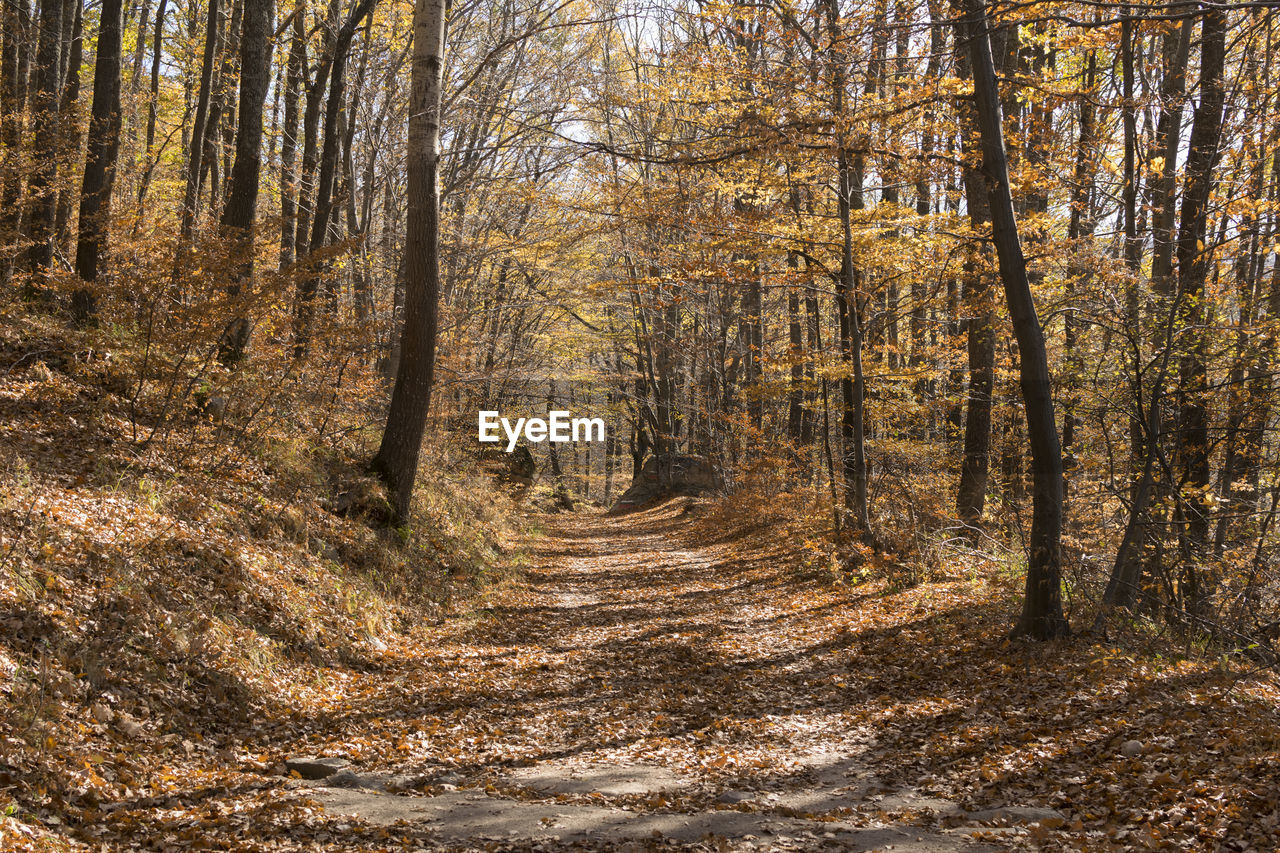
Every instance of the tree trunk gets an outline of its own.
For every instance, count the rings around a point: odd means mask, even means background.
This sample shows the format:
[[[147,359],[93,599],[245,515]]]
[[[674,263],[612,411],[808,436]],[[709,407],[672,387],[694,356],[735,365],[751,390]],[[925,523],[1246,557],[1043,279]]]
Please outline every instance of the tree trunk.
[[[27,267],[32,277],[25,289],[25,297],[34,298],[45,294],[45,278],[53,257],[53,243],[57,196],[54,186],[56,175],[56,152],[60,150],[61,132],[59,104],[63,3],[58,0],[44,0],[40,13],[40,27],[31,104],[35,151],[48,152],[47,156],[37,157],[28,181],[29,210],[27,218],[30,244],[27,251]]]
[[[861,172],[851,164],[844,133],[840,132],[836,141],[838,184],[837,214],[842,236],[841,266],[836,285],[836,302],[840,331],[841,357],[847,372],[840,381],[844,403],[840,430],[844,441],[843,473],[845,478],[845,505],[851,516],[854,534],[865,539],[871,538],[868,502],[867,473],[865,450],[865,381],[862,361],[863,335],[857,300],[857,278],[852,251],[851,211],[855,200],[861,205]],[[832,58],[832,111],[837,121],[843,120],[846,77],[842,56]],[[827,0],[827,24],[832,46],[843,36],[836,0]]]
[[[22,141],[22,116],[27,100],[26,59],[30,52],[29,42],[32,30],[31,11],[27,0],[13,0],[0,6],[0,17],[4,30],[0,75],[0,146],[8,153],[0,169],[0,245],[10,246],[20,244],[20,206],[21,172],[16,160]],[[7,249],[0,254],[0,285],[8,284],[11,278],[15,254],[13,250]]]
[[[299,101],[306,60],[305,28],[307,4],[306,0],[298,0],[293,13],[292,33],[286,71],[284,99],[284,122],[281,145],[281,236],[279,258],[279,268],[283,270],[294,262],[296,205],[298,177],[297,164],[297,137],[299,125]]]
[[[83,62],[83,0],[69,0],[64,7],[64,26],[67,36],[64,48],[62,94],[59,112],[63,130],[59,153],[66,155],[77,154],[80,148],[80,137],[79,124],[76,120],[76,107],[80,100],[81,82],[80,72]],[[60,182],[57,198],[53,246],[60,255],[64,255],[70,239],[69,227],[73,199],[75,195],[70,176],[66,175]]]
[[[86,164],[83,177],[79,211],[76,272],[86,284],[97,281],[100,258],[109,228],[110,204],[115,176],[121,118],[120,107],[122,24],[122,0],[103,0],[95,66],[94,87]],[[92,288],[82,286],[72,295],[72,315],[77,326],[87,326],[95,320],[96,300]]]
[[[1012,633],[1044,640],[1070,632],[1061,607],[1062,464],[1044,339],[1032,296],[1012,203],[1004,144],[999,93],[992,59],[984,0],[967,0],[969,16],[965,22],[973,70],[975,107],[983,151],[983,168],[988,187],[994,241],[1001,276],[1020,354],[1020,382],[1026,413],[1034,480],[1033,512],[1025,596],[1022,614]]]
[[[273,0],[250,0],[246,4],[241,35],[239,112],[234,165],[228,178],[230,186],[220,223],[220,232],[236,246],[240,266],[235,282],[227,289],[233,301],[240,296],[242,286],[248,284],[253,274],[253,252],[257,199],[259,187],[261,142],[263,131],[263,113],[270,76],[274,6]],[[224,365],[232,366],[242,361],[246,355],[251,329],[250,319],[243,313],[238,313],[229,324],[220,341],[219,357]]]
[[[1165,65],[1161,86],[1161,99],[1164,105],[1157,127],[1153,157],[1161,161],[1160,173],[1155,185],[1154,200],[1153,236],[1154,248],[1151,272],[1152,284],[1157,293],[1169,297],[1173,292],[1172,278],[1176,205],[1176,178],[1182,119],[1182,106],[1193,25],[1192,19],[1182,21],[1177,32],[1166,34],[1164,47]]]
[[[388,487],[392,509],[402,524],[408,520],[422,439],[425,431],[433,380],[439,287],[439,203],[438,180],[441,102],[443,84],[444,34],[448,0],[416,0],[414,19],[414,44],[408,158],[408,216],[405,317],[402,352],[380,448],[372,464]]]
[[[1205,245],[1209,201],[1222,130],[1225,90],[1223,81],[1227,24],[1226,10],[1210,9],[1203,18],[1200,89],[1202,94],[1195,110],[1187,158],[1181,222],[1177,246],[1178,288],[1184,310],[1182,321],[1184,330],[1204,321],[1206,315],[1202,300],[1214,247]],[[1208,536],[1210,465],[1208,389],[1205,332],[1193,331],[1180,370],[1182,397],[1178,420],[1178,451],[1189,496],[1184,505],[1190,513],[1186,523],[1186,537],[1194,554],[1204,550]]]
[[[201,67],[197,106],[191,133],[184,198],[181,214],[180,233],[183,240],[178,252],[184,252],[193,231],[203,168],[205,130],[209,117],[215,62],[218,50],[219,16],[220,0],[208,0],[207,29]],[[154,61],[158,64],[160,56],[158,50]]]
[[[147,164],[138,188],[138,207],[142,207],[149,186],[151,175],[157,164],[160,154],[154,151],[158,109],[160,70],[162,54],[164,20],[168,0],[160,0],[156,12],[152,50],[152,61],[150,71],[150,83],[147,120],[146,147]]]
[[[963,297],[969,378],[965,411],[962,457],[956,504],[958,518],[974,534],[981,526],[988,486],[990,463],[995,354],[994,311],[989,270],[989,251],[979,243],[966,246],[963,280]],[[990,225],[990,203],[980,170],[981,149],[972,99],[962,99],[957,105],[960,123],[962,178],[970,224],[976,239],[982,239]],[[956,44],[956,69],[961,79],[971,79],[972,73],[967,50]]]
[[[1093,101],[1097,69],[1096,52],[1090,51],[1082,73],[1074,179],[1075,183],[1069,216],[1068,233],[1073,260],[1068,269],[1066,288],[1069,296],[1075,297],[1077,287],[1085,283],[1089,275],[1089,264],[1077,260],[1086,248],[1080,243],[1093,237],[1094,219],[1092,208],[1095,119]],[[1081,324],[1073,311],[1064,317],[1064,345],[1068,382],[1063,408],[1062,451],[1065,466],[1075,467],[1074,449],[1079,399],[1078,384],[1083,375],[1084,365],[1079,350],[1079,331]],[[1064,480],[1064,502],[1069,492],[1069,480]]]
[[[326,111],[322,153],[314,206],[314,218],[309,246],[310,253],[314,254],[326,244],[330,218],[332,213],[332,193],[337,168],[344,101],[346,59],[356,30],[365,16],[371,13],[377,0],[360,0],[340,29],[333,47],[328,100]],[[298,318],[296,322],[294,355],[298,358],[305,357],[309,344],[312,304],[318,288],[320,270],[312,269],[299,288]]]
[[[798,287],[793,281],[787,289],[787,306],[789,357],[790,362],[789,377],[787,432],[789,440],[796,445],[800,442],[803,417],[803,345]],[[798,275],[799,269],[798,257],[792,251],[788,256],[787,263],[792,276]]]

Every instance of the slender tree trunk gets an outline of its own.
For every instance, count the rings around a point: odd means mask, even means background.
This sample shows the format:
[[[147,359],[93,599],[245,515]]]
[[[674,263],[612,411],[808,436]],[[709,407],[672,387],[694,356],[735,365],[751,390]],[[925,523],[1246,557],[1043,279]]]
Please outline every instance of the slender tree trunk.
[[[1214,247],[1205,245],[1214,169],[1221,141],[1225,94],[1224,75],[1227,17],[1225,9],[1213,8],[1205,12],[1202,28],[1200,101],[1195,110],[1187,158],[1181,222],[1177,247],[1178,287],[1184,311],[1181,321],[1189,340],[1179,373],[1182,396],[1179,412],[1178,453],[1188,496],[1183,504],[1189,516],[1186,520],[1186,537],[1193,554],[1201,554],[1208,541],[1210,464],[1207,358],[1208,333],[1190,328],[1207,320],[1203,299]],[[1193,560],[1187,562],[1189,594],[1194,604],[1199,593]]]
[[[959,519],[973,534],[981,527],[987,492],[990,466],[995,357],[994,310],[989,270],[989,251],[980,244],[971,243],[966,248],[963,279],[963,298],[969,376],[965,413],[962,456],[956,506]],[[976,238],[983,238],[990,226],[990,205],[987,189],[980,171],[981,149],[973,100],[964,98],[957,105],[960,122],[962,177],[970,225]],[[968,51],[961,42],[956,45],[956,68],[961,79],[970,79],[972,74]]]
[[[841,267],[836,287],[836,301],[840,330],[841,356],[846,365],[846,374],[840,379],[844,405],[841,422],[841,431],[844,444],[843,471],[846,485],[845,500],[855,534],[864,539],[871,538],[869,513],[865,445],[865,380],[862,361],[863,333],[857,299],[857,272],[853,266],[851,213],[855,199],[860,206],[862,200],[861,173],[852,163],[842,129],[836,136],[838,186],[837,215],[841,231]],[[846,75],[843,56],[837,55],[832,58],[832,112],[837,122],[843,121]],[[839,22],[839,10],[836,0],[827,0],[827,24],[833,50],[837,41],[845,37]]]
[[[1077,288],[1088,280],[1088,263],[1077,260],[1085,251],[1084,241],[1092,237],[1094,225],[1091,207],[1093,190],[1092,170],[1095,126],[1094,108],[1092,101],[1097,69],[1096,52],[1090,51],[1082,74],[1074,180],[1075,184],[1069,216],[1068,231],[1073,261],[1069,267],[1065,285],[1070,298],[1076,296]],[[1075,467],[1074,450],[1079,400],[1078,385],[1084,370],[1079,344],[1080,322],[1072,310],[1064,317],[1064,344],[1066,364],[1067,384],[1063,408],[1062,451],[1065,466]],[[1064,482],[1064,501],[1068,494],[1070,480]]]
[[[1161,113],[1156,134],[1154,157],[1160,160],[1160,173],[1155,186],[1153,233],[1154,250],[1151,271],[1151,279],[1156,292],[1164,296],[1171,296],[1174,289],[1172,276],[1175,235],[1177,161],[1181,137],[1182,103],[1194,20],[1186,19],[1181,23],[1178,31],[1165,36],[1165,67],[1161,87],[1161,99],[1165,106]]]
[[[295,6],[291,28],[291,38],[286,70],[284,100],[284,121],[281,145],[281,232],[279,266],[282,271],[294,262],[296,205],[298,177],[297,164],[297,137],[299,126],[299,102],[306,61],[306,48],[305,29],[307,13],[307,0],[298,0]]]
[[[1034,479],[1033,510],[1025,597],[1022,613],[1013,634],[1044,640],[1070,632],[1061,607],[1061,535],[1063,511],[1062,463],[1044,338],[1031,293],[1012,203],[1003,138],[999,93],[992,59],[984,0],[968,0],[968,19],[964,22],[973,68],[974,98],[983,151],[983,171],[988,184],[994,242],[1001,276],[1020,354],[1020,381],[1027,419]]]
[[[20,244],[20,208],[21,172],[18,162],[22,140],[22,116],[27,100],[26,58],[30,52],[29,42],[32,32],[31,10],[27,0],[13,0],[0,6],[0,20],[4,27],[3,51],[0,57],[3,66],[0,70],[0,146],[7,152],[0,168],[0,246],[16,246]],[[13,270],[15,250],[7,248],[0,252],[0,285],[9,284]]]
[[[408,160],[409,206],[407,243],[406,298],[402,353],[380,448],[372,464],[388,486],[393,512],[402,523],[408,519],[433,382],[439,288],[439,200],[438,181],[441,102],[443,84],[444,38],[447,0],[416,0]]]
[[[25,295],[31,299],[45,294],[45,279],[53,258],[53,244],[57,194],[55,187],[57,153],[61,148],[61,131],[59,109],[61,50],[63,30],[63,3],[58,0],[43,0],[41,11],[31,106],[35,150],[49,153],[36,159],[28,181],[29,210],[27,218],[30,244],[27,251],[27,266],[32,278],[25,287]]]
[[[340,134],[344,104],[346,59],[356,30],[360,23],[374,8],[377,0],[360,0],[340,29],[333,46],[329,88],[319,178],[316,189],[313,224],[308,251],[313,254],[326,244],[330,218],[333,211],[332,204],[333,187],[338,165]],[[320,270],[312,269],[299,287],[298,317],[296,321],[294,355],[298,358],[305,358],[309,345],[313,301],[318,289]]]
[[[219,15],[220,0],[208,0],[207,28],[200,75],[200,83],[196,111],[191,133],[187,166],[184,198],[181,214],[180,230],[182,241],[179,251],[184,254],[193,231],[196,217],[205,148],[205,131],[209,118],[215,63],[218,51]],[[159,54],[157,50],[154,61],[158,66]]]
[[[303,118],[303,146],[301,166],[301,178],[298,185],[295,229],[294,238],[295,243],[294,256],[296,261],[302,261],[307,255],[311,233],[317,158],[317,142],[320,131],[321,108],[332,64],[333,39],[331,26],[336,26],[337,5],[334,1],[329,8],[329,24],[324,30],[320,58],[313,78],[306,88],[306,97]]]
[[[83,0],[67,0],[64,10],[64,27],[70,21],[64,52],[61,105],[59,111],[62,127],[61,154],[66,155],[78,155],[80,148],[80,132],[76,114],[81,92],[81,69],[83,62]],[[59,255],[65,255],[70,241],[70,225],[71,213],[76,193],[69,174],[61,181],[57,196],[54,233],[54,246]]]
[[[230,188],[220,223],[220,232],[237,247],[239,268],[235,283],[227,290],[234,303],[242,294],[242,288],[250,283],[253,275],[253,254],[263,129],[263,113],[270,76],[274,6],[273,0],[249,0],[246,5],[240,42],[240,83],[238,128],[234,164],[229,176]],[[242,308],[229,324],[221,339],[219,357],[224,365],[236,365],[245,359],[251,331],[251,322]]]
[[[789,375],[787,433],[790,442],[796,443],[800,442],[803,416],[803,343],[801,325],[799,292],[794,282],[787,289],[787,307],[789,355],[790,362]],[[787,262],[791,275],[796,276],[799,272],[798,256],[793,252],[788,254]]]
[[[168,0],[160,0],[156,12],[150,74],[146,139],[146,167],[139,184],[138,193],[138,205],[141,209],[146,196],[152,174],[157,165],[160,153],[155,151],[155,139],[158,111],[160,71],[162,52],[165,15]]]
[[[88,285],[98,279],[100,257],[108,234],[111,197],[114,183],[121,121],[121,90],[122,0],[103,0],[98,38],[91,120],[89,129],[88,150],[80,200],[76,262],[77,275]],[[72,316],[77,326],[86,326],[95,321],[96,298],[91,287],[81,287],[74,292],[72,298]]]

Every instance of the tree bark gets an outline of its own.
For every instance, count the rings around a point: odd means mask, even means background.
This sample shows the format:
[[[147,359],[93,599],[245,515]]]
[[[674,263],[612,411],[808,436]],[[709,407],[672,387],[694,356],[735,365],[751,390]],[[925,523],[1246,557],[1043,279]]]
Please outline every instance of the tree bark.
[[[158,164],[159,152],[154,151],[158,108],[160,69],[162,55],[163,31],[167,0],[161,0],[156,11],[153,40],[148,105],[146,145],[145,149],[146,165],[138,185],[138,207],[141,208],[145,199],[153,172]]]
[[[979,243],[967,245],[963,271],[963,302],[965,317],[963,321],[967,339],[968,380],[960,474],[957,490],[956,509],[960,520],[974,535],[981,528],[989,477],[991,444],[995,354],[994,313],[989,270],[989,251]],[[967,210],[975,241],[985,239],[985,233],[990,226],[990,204],[980,168],[982,154],[972,99],[962,99],[958,104],[962,162],[961,169]],[[956,69],[961,79],[972,79],[971,63],[962,42],[956,44]]]
[[[230,186],[220,223],[220,232],[237,247],[240,265],[235,281],[228,291],[233,300],[240,296],[242,286],[248,283],[253,273],[253,249],[260,170],[260,157],[263,128],[263,113],[270,76],[274,6],[273,0],[250,0],[246,4],[241,35],[239,112],[234,165],[228,178]],[[224,365],[232,366],[244,360],[251,332],[251,322],[245,313],[238,313],[229,324],[220,342],[219,357]]]
[[[59,111],[62,128],[59,153],[67,157],[80,150],[80,135],[79,124],[76,120],[76,107],[80,100],[81,84],[81,69],[83,62],[83,0],[67,0],[64,9],[64,31],[67,37],[64,44],[62,91]],[[73,200],[76,196],[70,176],[66,175],[59,183],[56,208],[53,246],[60,255],[65,255],[70,238],[69,227]]]
[[[330,71],[329,95],[327,105],[319,177],[317,184],[309,252],[313,254],[326,244],[332,208],[332,192],[338,165],[338,155],[344,103],[346,59],[356,30],[364,18],[371,13],[377,0],[360,0],[341,27],[334,42]],[[296,321],[294,355],[297,359],[305,357],[309,345],[312,305],[318,288],[320,271],[312,268],[299,287],[298,317]]]
[[[1074,297],[1078,287],[1088,280],[1089,264],[1078,260],[1085,248],[1080,244],[1093,236],[1094,220],[1092,209],[1095,119],[1092,101],[1097,69],[1096,52],[1090,51],[1082,73],[1074,179],[1075,184],[1069,213],[1068,238],[1071,243],[1072,258],[1065,284],[1069,297]],[[1075,466],[1074,451],[1079,394],[1078,385],[1084,366],[1079,350],[1079,332],[1081,325],[1074,311],[1069,311],[1064,318],[1064,346],[1067,371],[1067,386],[1063,408],[1062,453],[1065,465]],[[1069,494],[1069,480],[1064,480],[1064,502]]]
[[[860,205],[862,200],[861,173],[852,163],[843,131],[837,131],[837,168],[838,182],[837,215],[841,230],[841,268],[836,284],[836,302],[840,332],[841,357],[847,371],[840,381],[844,404],[841,421],[841,432],[844,443],[843,466],[846,509],[852,517],[852,532],[864,539],[871,538],[869,514],[865,444],[865,380],[862,361],[863,333],[857,300],[857,278],[852,251],[851,213],[855,200]],[[833,56],[831,71],[832,114],[837,122],[843,121],[846,76],[842,56]],[[833,50],[837,40],[843,37],[836,0],[827,0],[827,24]]]
[[[386,483],[394,513],[401,523],[408,521],[422,440],[424,435],[433,381],[439,288],[439,199],[438,182],[441,100],[443,84],[444,40],[447,0],[416,0],[414,19],[414,43],[408,160],[408,190],[409,208],[407,230],[406,299],[402,351],[382,441],[372,465]]]
[[[47,156],[37,157],[28,181],[29,210],[27,218],[30,244],[27,251],[27,267],[32,277],[23,292],[29,299],[44,295],[45,276],[53,258],[53,243],[57,195],[53,186],[56,176],[56,153],[60,148],[60,132],[59,97],[63,24],[63,3],[58,0],[45,0],[41,5],[39,37],[36,54],[34,81],[31,104],[35,151],[49,152]]]
[[[297,161],[297,137],[299,126],[299,102],[306,62],[305,26],[307,13],[307,0],[298,0],[293,13],[291,42],[286,71],[284,99],[284,122],[281,145],[281,233],[279,265],[281,271],[294,262],[296,205],[298,178]]]
[[[0,122],[0,144],[8,153],[0,169],[0,245],[16,245],[20,243],[20,207],[21,171],[16,161],[22,141],[22,116],[27,100],[27,58],[30,52],[29,42],[32,30],[31,10],[27,0],[13,0],[0,7],[0,19],[4,28],[3,48],[0,56]],[[0,256],[0,285],[7,284],[11,278],[15,255],[14,250],[5,250]]]
[[[83,177],[79,211],[76,272],[87,285],[98,279],[100,257],[108,234],[111,198],[114,185],[121,119],[122,0],[103,0],[95,66],[94,87],[86,163]],[[83,287],[73,292],[72,313],[75,324],[82,327],[95,322],[96,298],[91,288]]]
[[[983,170],[988,186],[994,240],[999,268],[1020,354],[1020,382],[1026,413],[1033,472],[1033,515],[1023,611],[1012,633],[1043,640],[1069,633],[1061,604],[1061,536],[1063,509],[1062,464],[1044,338],[1031,293],[1012,201],[1003,137],[1000,100],[988,34],[988,22],[984,0],[967,0],[968,18],[964,21],[973,69],[975,107],[983,151]]]
[[[203,168],[205,130],[209,117],[215,62],[218,50],[219,16],[220,0],[208,0],[207,29],[201,67],[197,106],[191,133],[183,204],[181,214],[180,233],[183,241],[179,251],[184,252],[193,231]],[[157,50],[154,61],[158,64],[160,55]]]
[[[1207,332],[1188,328],[1206,320],[1203,298],[1214,247],[1205,245],[1210,195],[1222,132],[1225,94],[1224,71],[1228,16],[1224,9],[1212,8],[1205,12],[1202,27],[1200,102],[1195,109],[1187,159],[1181,222],[1177,247],[1178,286],[1183,308],[1182,323],[1190,338],[1180,371],[1182,397],[1179,413],[1178,451],[1189,496],[1184,504],[1188,512],[1186,535],[1191,551],[1200,553],[1208,540],[1210,464],[1208,389],[1206,356]],[[1191,598],[1196,599],[1195,575],[1188,577]],[[1187,570],[1195,573],[1191,561]]]

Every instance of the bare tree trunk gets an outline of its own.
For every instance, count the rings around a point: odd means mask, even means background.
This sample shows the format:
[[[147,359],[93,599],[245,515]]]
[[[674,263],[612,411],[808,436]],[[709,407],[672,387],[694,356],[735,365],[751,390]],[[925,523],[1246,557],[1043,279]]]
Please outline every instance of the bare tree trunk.
[[[1061,537],[1063,510],[1062,464],[1044,338],[1031,293],[1012,203],[1003,138],[999,93],[992,59],[984,0],[968,0],[968,18],[964,21],[973,69],[975,106],[983,151],[983,170],[987,181],[996,254],[1020,355],[1020,383],[1026,412],[1034,478],[1033,515],[1023,611],[1013,635],[1044,640],[1070,632],[1061,607]]]
[[[957,490],[957,516],[974,533],[981,526],[988,486],[990,464],[995,355],[994,310],[989,272],[989,251],[979,243],[966,246],[963,281],[964,325],[967,337],[968,383],[960,474]],[[990,202],[980,169],[981,144],[978,138],[977,121],[972,100],[963,98],[957,106],[960,122],[962,178],[970,224],[976,237],[981,237],[990,226]],[[972,73],[968,53],[961,42],[956,47],[956,68],[961,79],[971,79]]]
[[[121,119],[120,89],[121,85],[122,0],[103,0],[98,38],[91,120],[89,129],[88,150],[80,200],[76,262],[77,275],[87,284],[97,281],[100,257],[108,234],[111,198],[114,185]],[[72,295],[72,313],[75,324],[82,327],[95,322],[96,298],[91,288],[81,287]]]
[[[88,128],[88,154],[85,162],[79,209],[79,236],[76,248],[76,273],[86,283],[96,282],[100,258],[108,231],[111,212],[111,195],[115,182],[115,160],[120,141],[120,56],[122,0],[102,0],[101,26],[97,35],[97,58],[93,67],[93,109]],[[98,304],[91,288],[82,287],[72,294],[72,320],[81,328],[94,322]]]
[[[70,21],[64,48],[62,94],[59,112],[63,131],[60,152],[67,155],[78,154],[80,147],[80,133],[75,114],[81,91],[81,67],[83,63],[83,0],[68,0],[64,10],[64,29]],[[70,237],[70,222],[75,190],[71,185],[70,175],[66,175],[58,190],[54,234],[54,246],[59,255],[65,255]]]
[[[27,100],[27,78],[26,59],[29,55],[32,30],[31,10],[27,0],[13,0],[0,6],[0,19],[4,31],[0,73],[0,144],[7,153],[0,167],[0,245],[17,246],[20,241],[20,207],[21,171],[17,161],[22,139],[22,116]],[[15,250],[7,249],[0,254],[0,286],[11,280]]]
[[[206,36],[201,67],[199,92],[190,141],[184,198],[181,214],[180,230],[182,241],[179,252],[184,253],[194,227],[197,208],[205,147],[205,131],[209,118],[215,62],[218,50],[219,16],[220,0],[208,0]],[[154,60],[153,71],[158,67],[159,55],[157,50]]]
[[[346,59],[356,30],[365,16],[371,13],[377,0],[360,0],[340,29],[334,43],[331,66],[328,103],[326,109],[323,145],[314,208],[314,219],[309,248],[310,253],[315,253],[326,244],[330,218],[332,213],[332,193],[337,168],[344,102]],[[320,270],[312,269],[299,288],[298,316],[296,321],[294,355],[298,358],[305,357],[309,345],[312,304],[318,288]]]
[[[787,307],[789,358],[791,362],[789,372],[787,435],[791,442],[800,443],[803,414],[803,343],[800,312],[800,301],[798,288],[793,281],[787,290]],[[799,274],[799,262],[795,252],[790,252],[787,259],[789,270],[793,276]]]
[[[861,205],[861,173],[851,164],[846,142],[842,133],[837,141],[838,202],[837,214],[842,236],[841,268],[836,288],[836,302],[840,328],[841,356],[848,366],[848,374],[841,378],[841,387],[845,405],[842,414],[841,429],[844,446],[843,471],[846,483],[845,504],[851,516],[854,533],[863,538],[871,538],[868,502],[864,407],[865,397],[865,381],[862,362],[863,336],[857,301],[857,274],[853,262],[851,216],[855,193]],[[843,117],[846,77],[842,56],[832,58],[832,111],[837,120]],[[826,13],[828,29],[833,48],[837,40],[843,37],[836,0],[828,0]]]
[[[332,27],[336,25],[337,7],[336,0],[331,0],[329,11],[329,24],[324,28],[320,58],[313,78],[306,87],[306,97],[303,118],[303,145],[300,178],[297,189],[297,200],[294,239],[294,261],[302,261],[309,249],[314,199],[313,194],[316,175],[317,149],[317,139],[319,135],[321,107],[332,63]],[[304,64],[304,84],[306,84]]]
[[[433,382],[439,288],[439,200],[438,181],[441,102],[443,84],[444,34],[448,0],[416,0],[414,19],[414,42],[408,159],[409,207],[407,240],[406,298],[402,353],[380,448],[371,465],[388,486],[393,512],[402,523],[408,519]]]
[[[287,61],[284,98],[284,121],[281,145],[281,174],[280,183],[281,205],[281,233],[279,259],[279,268],[283,270],[294,262],[296,205],[298,177],[297,164],[297,137],[299,126],[299,102],[306,61],[306,47],[305,30],[307,11],[307,0],[297,0],[293,13],[290,47]]]
[[[1153,203],[1155,210],[1153,229],[1154,250],[1151,272],[1152,283],[1157,293],[1166,296],[1172,295],[1174,282],[1172,276],[1175,236],[1174,232],[1176,209],[1176,179],[1186,73],[1194,20],[1187,19],[1181,22],[1178,32],[1165,35],[1165,67],[1161,87],[1161,99],[1165,105],[1157,127],[1154,156],[1162,161],[1160,175],[1156,184]]]
[[[164,20],[168,0],[160,0],[156,13],[152,51],[145,151],[147,160],[146,167],[139,184],[138,193],[138,207],[142,207],[149,185],[151,176],[159,158],[159,152],[154,151],[158,108],[160,69],[162,54]]]
[[[54,187],[57,157],[52,155],[61,148],[59,100],[63,6],[62,0],[43,0],[40,12],[40,27],[35,64],[34,84],[31,101],[35,151],[48,152],[48,156],[37,157],[28,181],[29,210],[27,218],[30,244],[27,250],[27,266],[32,278],[26,286],[24,295],[31,299],[45,294],[45,277],[53,259],[53,243],[57,195]]]
[[[1082,73],[1082,96],[1080,100],[1078,136],[1074,169],[1075,186],[1069,215],[1068,234],[1073,259],[1079,258],[1084,249],[1080,242],[1092,237],[1094,226],[1091,207],[1093,191],[1092,169],[1095,126],[1094,107],[1092,101],[1097,69],[1096,52],[1090,51]],[[1079,331],[1081,324],[1073,311],[1064,317],[1064,344],[1066,364],[1067,384],[1063,408],[1062,449],[1064,464],[1074,466],[1074,449],[1079,396],[1078,383],[1082,376],[1084,367],[1079,351]],[[1074,259],[1069,267],[1066,282],[1067,293],[1074,297],[1077,287],[1087,280],[1089,266]],[[1064,480],[1064,501],[1069,493],[1069,480]]]
[[[249,283],[253,274],[253,252],[263,129],[263,113],[270,76],[274,6],[273,0],[250,0],[246,3],[240,45],[240,86],[238,127],[234,165],[229,176],[230,189],[220,222],[220,232],[237,246],[241,259],[236,281],[227,291],[233,300],[240,296],[242,286]],[[240,363],[245,358],[252,325],[246,313],[238,313],[229,324],[220,341],[219,357],[223,364],[230,366]]]
[[[1206,311],[1202,303],[1213,247],[1205,245],[1208,217],[1208,207],[1221,136],[1225,95],[1224,76],[1227,12],[1213,7],[1206,11],[1202,24],[1201,97],[1195,111],[1187,158],[1181,222],[1177,247],[1178,289],[1182,298],[1184,330],[1206,320]],[[1186,520],[1186,538],[1193,553],[1200,554],[1208,540],[1210,464],[1208,389],[1206,356],[1207,334],[1193,329],[1180,369],[1182,396],[1178,420],[1178,450],[1189,498],[1183,503],[1190,516]],[[1194,605],[1200,593],[1192,560],[1187,562],[1188,595]]]

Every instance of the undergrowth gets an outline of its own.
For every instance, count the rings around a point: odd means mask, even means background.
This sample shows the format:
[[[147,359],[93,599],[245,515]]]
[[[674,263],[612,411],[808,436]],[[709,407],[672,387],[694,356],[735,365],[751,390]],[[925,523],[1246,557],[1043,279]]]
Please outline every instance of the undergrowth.
[[[380,656],[518,572],[524,531],[513,503],[461,449],[430,439],[410,524],[398,531],[387,527],[382,487],[363,470],[375,447],[382,390],[372,369],[346,368],[344,375],[271,382],[269,361],[255,367],[256,375],[175,376],[145,383],[139,343],[118,329],[67,333],[58,319],[11,311],[0,315],[0,610],[0,814],[0,846],[53,842],[31,827],[53,820],[69,805],[91,809],[98,801],[147,790],[173,754],[234,750],[237,729],[290,719],[304,706],[324,705],[330,686],[347,672],[376,667]],[[237,395],[210,411],[211,395]],[[183,398],[172,389],[185,384],[194,390]]]

